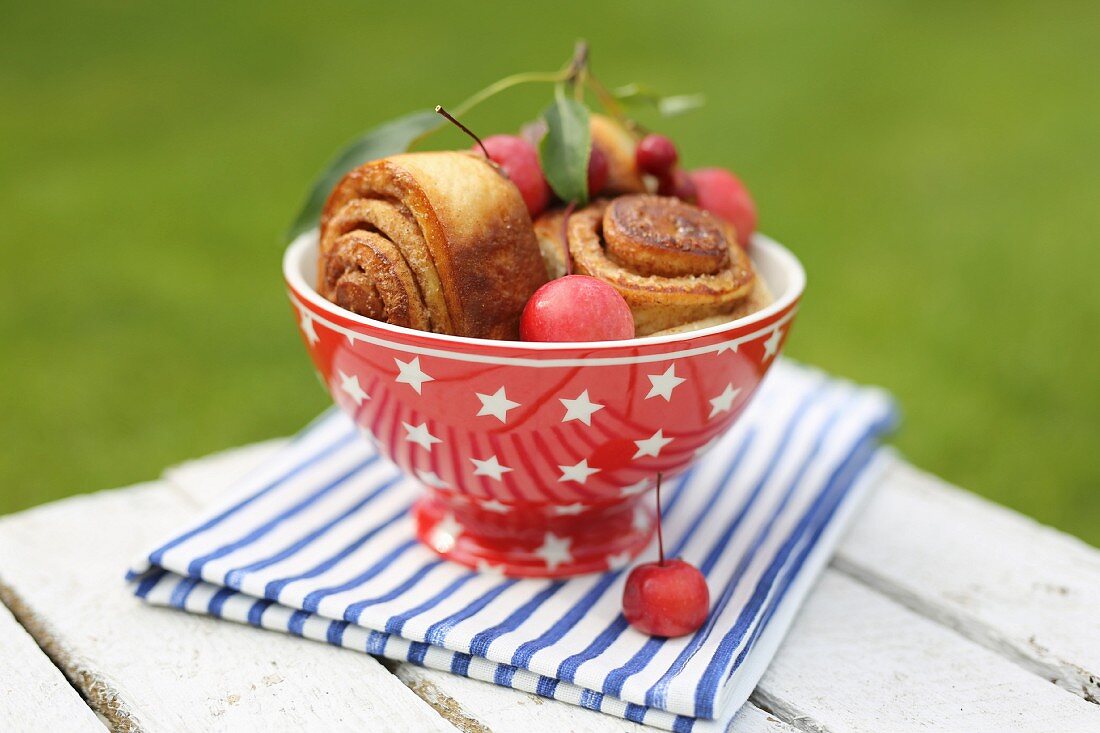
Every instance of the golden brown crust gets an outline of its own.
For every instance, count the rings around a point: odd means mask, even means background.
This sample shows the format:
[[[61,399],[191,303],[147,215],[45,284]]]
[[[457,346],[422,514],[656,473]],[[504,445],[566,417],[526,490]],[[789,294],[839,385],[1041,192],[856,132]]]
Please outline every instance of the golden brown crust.
[[[479,156],[463,152],[423,152],[398,155],[369,163],[349,173],[333,190],[321,215],[320,294],[362,315],[413,328],[463,336],[499,339],[517,339],[519,317],[528,298],[547,278],[530,219],[518,190],[505,176]]]
[[[697,320],[734,313],[753,291],[755,276],[748,256],[737,244],[731,227],[719,218],[677,199],[642,194],[598,201],[573,214],[568,225],[569,248],[575,272],[595,276],[612,284],[623,296],[633,312],[637,336],[644,336]],[[536,225],[544,253],[551,252],[553,242],[561,243],[560,228],[541,221]]]
[[[717,273],[729,266],[730,260],[727,227],[716,217],[696,207],[685,205],[677,199],[652,196],[624,196],[610,202],[603,215],[603,237],[608,258],[642,276],[657,275],[669,277]]]
[[[765,283],[761,278],[757,277],[754,282],[750,293],[736,303],[734,309],[727,314],[708,317],[674,326],[649,334],[653,336],[661,336],[679,334],[719,325],[743,318],[764,308],[772,302],[773,298]]]

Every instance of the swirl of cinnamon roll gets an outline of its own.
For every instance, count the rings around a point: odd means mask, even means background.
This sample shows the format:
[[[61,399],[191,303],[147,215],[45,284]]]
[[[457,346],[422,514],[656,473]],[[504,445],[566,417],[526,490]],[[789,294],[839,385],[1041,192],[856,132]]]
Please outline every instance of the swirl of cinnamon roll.
[[[377,320],[426,331],[481,338],[517,339],[518,321],[527,299],[547,278],[527,210],[516,186],[483,158],[462,152],[428,152],[397,155],[363,165],[346,175],[334,189],[322,211],[318,287],[321,294],[341,307]]]
[[[570,254],[577,272],[604,279],[621,293],[633,312],[638,337],[706,319],[712,320],[744,311],[743,306],[754,293],[756,277],[746,252],[736,243],[733,227],[718,217],[678,199],[638,193],[595,202],[571,216],[567,227]],[[535,222],[547,268],[557,274],[558,252],[565,253],[561,238],[561,212],[553,212]]]

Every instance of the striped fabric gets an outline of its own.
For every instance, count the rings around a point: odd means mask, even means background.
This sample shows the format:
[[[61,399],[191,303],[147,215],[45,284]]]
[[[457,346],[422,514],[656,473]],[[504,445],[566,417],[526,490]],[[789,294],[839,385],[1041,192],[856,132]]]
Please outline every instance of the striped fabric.
[[[342,414],[331,410],[308,427],[274,459],[241,482],[232,500],[155,549],[127,576],[135,593],[146,601],[259,626],[486,680],[671,730],[722,731],[757,683],[811,583],[825,564],[862,490],[872,483],[879,436],[896,421],[892,402],[881,390],[859,387],[788,362],[779,362],[742,418],[689,472],[668,484],[664,509],[666,546],[705,572],[711,590],[712,610],[706,625],[693,635],[675,639],[651,638],[628,627],[619,611],[626,570],[559,581],[509,579],[444,562],[415,540],[409,511],[418,487],[375,451]]]

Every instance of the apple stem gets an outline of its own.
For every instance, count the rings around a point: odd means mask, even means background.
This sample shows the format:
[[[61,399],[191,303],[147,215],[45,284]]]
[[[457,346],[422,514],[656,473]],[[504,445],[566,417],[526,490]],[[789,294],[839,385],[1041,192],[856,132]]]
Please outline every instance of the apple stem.
[[[575,44],[574,54],[567,68],[567,82],[575,84],[579,78],[586,74],[588,65],[589,47],[587,41],[583,39],[578,39]]]
[[[440,104],[435,107],[435,112],[439,114],[456,126],[475,141],[480,148],[487,159],[491,160],[490,156],[481,139],[467,127],[443,108]]]
[[[665,558],[663,542],[661,500],[660,494],[662,479],[662,473],[657,473],[656,487],[657,519],[657,531],[659,555],[659,565],[665,566]]]
[[[570,201],[565,210],[562,220],[562,237],[564,253],[565,275],[573,275],[572,259],[569,245],[568,232],[568,225],[569,219],[574,211],[576,206],[576,201]]]

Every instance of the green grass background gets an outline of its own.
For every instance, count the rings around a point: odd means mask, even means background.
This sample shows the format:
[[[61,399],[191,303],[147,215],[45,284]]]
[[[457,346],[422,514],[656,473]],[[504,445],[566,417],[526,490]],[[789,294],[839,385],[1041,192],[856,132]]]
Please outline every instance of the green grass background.
[[[790,245],[804,260],[811,281],[788,353],[834,372],[892,389],[907,415],[897,443],[916,465],[1100,544],[1100,48],[1098,3],[929,2],[635,3],[127,3],[2,3],[0,34],[0,514],[72,494],[152,478],[167,464],[227,447],[292,432],[326,405],[295,332],[279,276],[281,236],[313,175],[344,140],[383,119],[440,102],[452,104],[507,72],[555,68],[569,56],[574,37],[590,39],[595,71],[608,83],[646,82],[668,91],[707,93],[705,110],[664,122],[646,118],[678,140],[687,165],[724,164],[742,175],[757,196],[763,229]],[[481,107],[468,121],[483,133],[512,129],[543,106],[550,90],[533,87]]]

